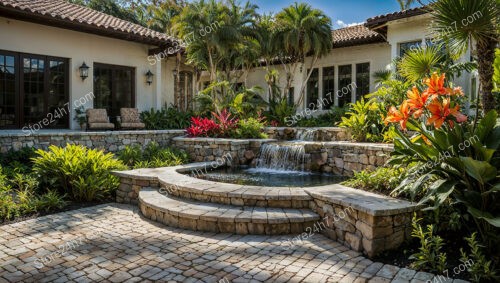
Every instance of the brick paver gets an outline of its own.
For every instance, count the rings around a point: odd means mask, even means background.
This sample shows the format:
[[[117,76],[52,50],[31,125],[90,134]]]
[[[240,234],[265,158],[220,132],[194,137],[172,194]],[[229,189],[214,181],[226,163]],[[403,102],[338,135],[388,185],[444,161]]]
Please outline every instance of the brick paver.
[[[319,234],[314,235],[292,247],[279,244],[297,235],[279,236],[259,236],[204,233],[172,228],[152,222],[142,217],[135,206],[118,204],[106,204],[42,217],[0,227],[0,282],[222,282],[348,282],[423,282],[434,275],[372,262],[363,256]]]

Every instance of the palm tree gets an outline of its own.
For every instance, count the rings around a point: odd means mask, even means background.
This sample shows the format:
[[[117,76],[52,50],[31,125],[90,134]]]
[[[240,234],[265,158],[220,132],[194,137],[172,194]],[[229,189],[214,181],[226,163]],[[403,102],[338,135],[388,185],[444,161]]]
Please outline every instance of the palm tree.
[[[495,109],[495,100],[492,93],[493,85],[493,62],[495,55],[495,48],[499,41],[500,8],[496,1],[488,0],[438,0],[430,4],[431,11],[433,18],[433,29],[440,39],[444,40],[447,43],[452,54],[457,58],[464,54],[470,46],[471,52],[477,58],[482,106],[485,113]]]
[[[172,28],[173,24],[172,22],[173,18],[179,15],[185,5],[185,1],[171,0],[166,1],[158,3],[154,3],[147,5],[145,10],[148,15],[147,22],[147,26],[152,29],[161,32],[171,35],[173,34]]]
[[[278,50],[281,52],[280,57],[286,72],[286,85],[283,92],[287,94],[291,86],[296,69],[299,63],[302,71],[307,57],[312,56],[310,67],[305,81],[307,81],[312,74],[313,68],[319,58],[329,53],[332,48],[331,19],[320,10],[312,8],[309,4],[301,3],[296,3],[284,9],[276,15],[276,31],[274,41],[278,46]],[[303,82],[300,90],[299,105],[302,103],[306,84]]]
[[[399,4],[402,11],[407,10],[411,7],[412,4],[416,2],[415,0],[397,0],[397,1]]]

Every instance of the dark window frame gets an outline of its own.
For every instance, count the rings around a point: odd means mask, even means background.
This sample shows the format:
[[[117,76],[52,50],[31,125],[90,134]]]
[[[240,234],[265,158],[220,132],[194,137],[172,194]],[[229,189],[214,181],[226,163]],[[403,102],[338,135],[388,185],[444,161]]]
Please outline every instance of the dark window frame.
[[[365,95],[370,93],[370,62],[366,62],[362,63],[358,63],[355,65],[356,71],[356,75],[355,73],[356,79],[356,101],[360,100]],[[359,72],[359,67],[363,66],[361,65],[368,65],[368,72]],[[367,85],[363,85],[363,87],[360,81],[362,79],[367,79]],[[362,78],[360,77],[360,73],[365,75],[367,77]],[[364,88],[368,89],[363,93],[360,91]]]
[[[338,75],[337,73],[338,79],[337,102],[337,106],[342,107],[343,107],[347,105],[352,102],[352,89],[348,88],[349,85],[352,85],[353,79],[352,74],[353,68],[352,64],[348,64],[344,65],[339,65],[338,68]],[[345,79],[349,79],[351,81],[350,82],[344,85],[341,81]],[[344,68],[349,69],[349,72],[344,74],[344,73],[340,70]],[[348,90],[348,94],[344,94],[342,90],[345,86]],[[339,103],[342,101],[344,103]]]
[[[131,79],[130,77],[131,83],[131,108],[135,108],[137,104],[136,103],[136,97],[137,99],[136,90],[136,67],[103,63],[99,62],[93,62],[93,79],[98,68],[104,69],[111,70],[111,106],[113,110],[117,103],[117,87],[114,82],[116,74],[116,71],[131,71]],[[120,115],[120,109],[116,109],[116,113],[111,113],[109,110],[107,114],[113,119],[110,120],[114,121],[115,118]],[[96,85],[94,81],[93,88],[94,97],[97,97],[98,93],[96,91]],[[95,108],[95,101],[92,106]]]

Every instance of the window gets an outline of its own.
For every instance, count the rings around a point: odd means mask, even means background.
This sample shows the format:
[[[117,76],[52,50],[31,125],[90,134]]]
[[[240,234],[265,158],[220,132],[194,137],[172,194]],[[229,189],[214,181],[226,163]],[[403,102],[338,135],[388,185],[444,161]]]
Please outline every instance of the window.
[[[288,103],[289,105],[293,105],[295,104],[294,91],[294,87],[292,87],[289,89],[288,96]]]
[[[345,106],[346,104],[351,102],[352,90],[352,65],[342,65],[344,66],[339,66],[338,83],[339,83],[337,95],[338,99],[338,106],[341,107]]]
[[[116,121],[116,117],[120,115],[120,108],[131,108],[135,107],[135,68],[130,67],[94,63],[94,108],[99,109],[106,109],[112,123]]]
[[[402,57],[410,50],[413,48],[417,48],[421,46],[422,42],[423,41],[419,40],[417,41],[413,41],[399,44],[399,56]]]
[[[32,128],[36,130],[44,128],[61,128],[69,126],[69,111],[68,107],[69,99],[69,90],[68,59],[47,56],[18,53],[5,51],[0,51],[0,128],[22,128],[26,126],[37,125]]]
[[[334,79],[335,67],[331,66],[333,67],[327,67],[323,68],[323,102],[322,109],[326,110],[331,108],[334,103],[335,92],[334,83]]]
[[[306,108],[317,108],[317,104],[319,96],[319,84],[318,86],[319,78],[319,72],[317,68],[314,68],[312,72],[310,77],[307,83],[307,101]],[[312,104],[316,106],[314,106],[310,105]]]
[[[356,64],[356,101],[361,100],[362,97],[370,92],[370,64],[368,63],[363,63],[359,64]]]
[[[174,103],[179,109],[184,110],[193,109],[193,73],[185,71],[181,71],[179,74],[179,82],[175,84],[174,91],[177,95]]]

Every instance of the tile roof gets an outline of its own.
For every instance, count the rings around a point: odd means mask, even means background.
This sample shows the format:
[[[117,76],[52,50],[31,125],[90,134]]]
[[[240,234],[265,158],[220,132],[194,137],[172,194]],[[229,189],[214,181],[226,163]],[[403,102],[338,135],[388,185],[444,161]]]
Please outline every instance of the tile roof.
[[[357,45],[373,43],[384,42],[386,41],[382,35],[376,32],[369,29],[362,24],[361,25],[357,25],[343,28],[335,30],[332,30],[333,44],[333,48],[345,47]]]
[[[428,13],[429,11],[428,7],[426,6],[422,6],[420,7],[414,8],[396,12],[380,15],[367,19],[367,23],[366,25],[371,28],[372,28],[390,21],[411,17]]]
[[[80,5],[70,3],[63,0],[0,0],[0,16],[12,18],[27,21],[84,32],[96,34],[131,41],[154,45],[166,45],[174,39],[162,33],[157,32],[139,25],[111,16]]]

